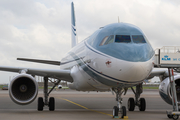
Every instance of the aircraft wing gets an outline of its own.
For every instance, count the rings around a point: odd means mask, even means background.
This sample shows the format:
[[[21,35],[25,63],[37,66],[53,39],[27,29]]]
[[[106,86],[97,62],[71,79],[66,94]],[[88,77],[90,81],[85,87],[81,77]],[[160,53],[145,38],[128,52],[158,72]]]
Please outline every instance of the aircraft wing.
[[[151,73],[147,79],[150,79],[156,76],[165,75],[169,76],[168,75],[168,70],[156,70],[154,69]]]
[[[67,81],[69,82],[73,82],[73,80],[70,74],[70,70],[50,69],[43,69],[29,68],[13,67],[4,66],[0,66],[0,71],[5,71],[12,72],[21,73],[22,69],[23,70],[28,74],[41,76],[54,78]]]
[[[58,66],[62,63],[60,61],[56,61],[46,60],[35,59],[21,58],[17,58],[17,60],[25,61],[32,62],[40,63],[54,65],[58,65]]]

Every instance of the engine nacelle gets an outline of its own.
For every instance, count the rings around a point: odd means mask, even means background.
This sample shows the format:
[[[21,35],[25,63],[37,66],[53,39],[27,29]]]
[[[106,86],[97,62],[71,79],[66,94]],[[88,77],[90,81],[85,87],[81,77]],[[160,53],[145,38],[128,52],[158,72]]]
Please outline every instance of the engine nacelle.
[[[171,90],[169,78],[168,76],[167,78],[163,80],[160,84],[159,89],[159,93],[162,99],[167,103],[171,105],[172,105],[172,94],[170,88]],[[180,103],[180,75],[175,75],[174,78],[175,82],[175,86],[176,90],[177,98],[178,103]]]
[[[37,96],[38,92],[38,84],[35,79],[35,78],[30,75],[26,74],[20,74],[18,75],[12,79],[9,85],[9,94],[11,99],[16,103],[21,105],[25,105],[30,103],[34,101]]]
[[[61,89],[62,89],[62,85],[58,85],[58,88]]]
[[[76,88],[75,84],[71,83],[68,83],[67,85],[70,89],[75,90],[76,90]]]

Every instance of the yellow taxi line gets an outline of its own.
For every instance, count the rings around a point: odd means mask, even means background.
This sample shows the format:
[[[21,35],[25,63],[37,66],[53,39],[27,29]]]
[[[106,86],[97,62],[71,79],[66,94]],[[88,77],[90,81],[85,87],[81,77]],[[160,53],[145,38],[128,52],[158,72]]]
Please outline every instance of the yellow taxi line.
[[[96,110],[90,109],[86,107],[74,102],[64,98],[59,98],[61,99],[76,105],[85,109],[88,110],[102,114],[107,115],[113,117],[113,115],[102,112]],[[126,117],[125,117],[126,119],[128,118]]]

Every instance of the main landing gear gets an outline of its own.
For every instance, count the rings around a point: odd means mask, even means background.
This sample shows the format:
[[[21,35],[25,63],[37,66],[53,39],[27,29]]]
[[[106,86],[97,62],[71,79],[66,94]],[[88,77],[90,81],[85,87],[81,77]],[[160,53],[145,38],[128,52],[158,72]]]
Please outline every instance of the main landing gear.
[[[134,98],[129,98],[128,101],[128,110],[130,111],[134,111],[136,105],[137,106],[138,106],[140,111],[145,111],[146,107],[146,102],[144,98],[140,98],[140,94],[143,92],[142,83],[136,86],[136,93],[135,91],[131,86],[131,88],[135,95],[135,101]]]
[[[44,100],[45,98],[44,102],[42,97],[40,97],[39,96],[38,101],[37,110],[39,111],[43,111],[44,106],[48,106],[50,111],[54,111],[55,109],[55,101],[54,97],[50,97],[48,102],[48,97],[49,95],[55,87],[56,86],[59,84],[60,80],[54,81],[55,82],[50,81],[55,84],[54,85],[48,93],[48,77],[44,77]]]
[[[122,106],[122,100],[121,96],[124,91],[123,92],[122,88],[115,88],[111,89],[116,93],[116,96],[117,106],[114,106],[113,111],[113,118],[119,118],[118,114],[120,113],[122,115],[119,117],[124,118],[125,115],[126,117],[126,107],[124,106]]]

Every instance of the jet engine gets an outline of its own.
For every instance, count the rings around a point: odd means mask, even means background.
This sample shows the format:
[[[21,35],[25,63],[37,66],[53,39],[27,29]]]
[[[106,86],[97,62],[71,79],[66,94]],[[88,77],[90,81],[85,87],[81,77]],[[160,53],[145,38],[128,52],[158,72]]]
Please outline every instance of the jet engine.
[[[58,85],[58,88],[61,89],[62,89],[62,85]]]
[[[167,103],[171,105],[172,105],[172,96],[170,84],[169,77],[167,77],[167,78],[163,80],[160,84],[159,89],[159,93],[162,99]],[[180,75],[175,75],[174,78],[175,82],[175,86],[176,90],[177,98],[178,103],[180,103]]]
[[[30,103],[34,101],[38,93],[38,85],[35,79],[35,78],[30,75],[26,74],[20,74],[18,75],[12,79],[9,85],[9,94],[11,99],[16,103],[21,105],[25,105]]]

